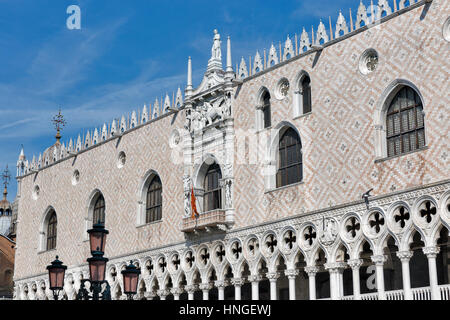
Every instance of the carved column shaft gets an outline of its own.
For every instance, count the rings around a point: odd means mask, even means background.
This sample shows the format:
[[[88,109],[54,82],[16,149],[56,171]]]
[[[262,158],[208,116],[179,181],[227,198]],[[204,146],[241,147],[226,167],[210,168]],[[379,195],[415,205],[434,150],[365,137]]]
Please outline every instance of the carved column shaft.
[[[400,251],[402,252],[397,252],[397,257],[401,260],[402,268],[402,275],[403,287],[405,298],[405,300],[413,300],[413,297],[411,289],[410,278],[410,271],[409,262],[413,255],[413,251]]]

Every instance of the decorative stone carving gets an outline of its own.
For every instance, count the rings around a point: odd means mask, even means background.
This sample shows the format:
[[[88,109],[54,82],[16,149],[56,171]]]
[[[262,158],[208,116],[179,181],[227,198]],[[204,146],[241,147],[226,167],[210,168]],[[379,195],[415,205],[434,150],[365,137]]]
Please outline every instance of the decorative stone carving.
[[[225,182],[225,202],[226,208],[231,208],[233,207],[232,194],[232,185],[233,183],[231,179],[227,179]]]
[[[264,70],[263,62],[262,61],[261,57],[259,53],[259,51],[257,51],[254,61],[253,66],[253,74],[255,74]]]
[[[270,48],[269,53],[268,62],[267,60],[268,67],[270,67],[279,63],[277,52],[275,46],[272,44]]]
[[[208,126],[218,122],[226,118],[230,114],[229,110],[231,105],[230,102],[226,103],[225,97],[221,96],[221,97],[213,99],[209,101],[203,101],[203,103],[193,107],[190,111],[187,110],[185,128],[191,131],[195,131],[200,130]]]
[[[363,263],[363,260],[361,259],[351,259],[353,260],[348,260],[347,263],[352,269],[359,269]]]
[[[427,257],[428,258],[436,258],[440,251],[440,248],[438,247],[425,247],[423,248],[423,252]]]
[[[287,38],[286,42],[285,40],[284,52],[283,56],[284,60],[290,59],[290,58],[294,57],[295,54],[292,41],[288,34]]]
[[[316,266],[308,266],[304,268],[305,272],[311,277],[312,276],[316,276],[316,275],[320,270],[320,268]]]
[[[323,222],[323,231],[320,240],[323,245],[328,246],[332,245],[335,241],[337,237],[338,233],[337,223],[334,219],[330,218],[329,219],[325,219]]]
[[[362,25],[362,21],[366,26],[369,22],[369,20],[367,14],[367,10],[363,3],[361,1],[357,12],[357,19],[355,25],[356,29],[360,28]]]
[[[375,256],[371,256],[371,258],[372,262],[376,265],[384,265],[384,264],[387,260],[386,256],[384,255],[373,255]]]
[[[341,12],[340,12],[337,20],[335,34],[335,38],[339,38],[339,37],[344,35],[348,33],[348,27],[345,19]]]
[[[403,262],[409,262],[413,255],[413,252],[411,251],[400,251],[396,253],[397,257]]]
[[[309,38],[309,36],[304,27],[300,38],[300,50],[301,52],[305,52],[309,50],[311,48],[311,44]]]
[[[242,57],[239,68],[239,79],[243,79],[248,77],[248,72],[247,68],[246,63],[243,57]]]
[[[284,272],[284,273],[287,278],[288,276],[288,279],[290,279],[294,278],[299,275],[299,271],[297,270],[289,269]]]
[[[329,40],[327,32],[325,26],[321,20],[317,31],[316,44],[319,45],[321,44],[321,41],[323,41],[323,44],[328,42]]]

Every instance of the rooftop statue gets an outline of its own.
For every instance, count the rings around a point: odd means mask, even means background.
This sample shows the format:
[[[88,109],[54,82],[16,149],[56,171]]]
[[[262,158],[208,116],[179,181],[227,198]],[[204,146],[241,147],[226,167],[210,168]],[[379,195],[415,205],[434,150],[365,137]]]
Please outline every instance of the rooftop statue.
[[[211,59],[216,60],[214,59],[221,60],[221,39],[217,29],[215,29],[214,32],[214,40],[212,48],[212,54]]]

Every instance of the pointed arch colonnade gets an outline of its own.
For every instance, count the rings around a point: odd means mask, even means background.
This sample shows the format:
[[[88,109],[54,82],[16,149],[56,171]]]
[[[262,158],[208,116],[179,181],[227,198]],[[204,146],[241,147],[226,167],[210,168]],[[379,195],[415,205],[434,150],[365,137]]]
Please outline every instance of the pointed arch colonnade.
[[[229,232],[224,238],[197,239],[199,242],[185,243],[117,259],[112,258],[107,268],[107,279],[110,284],[113,299],[124,299],[121,271],[130,260],[143,269],[136,299],[211,300],[315,299],[352,300],[433,300],[450,300],[448,234],[450,218],[450,183],[397,195],[375,199],[370,205],[370,210],[362,203],[307,215],[299,216],[272,223]],[[37,278],[16,280],[15,299],[53,299],[45,273]],[[87,265],[68,269],[62,298],[74,299],[82,278],[88,278]]]

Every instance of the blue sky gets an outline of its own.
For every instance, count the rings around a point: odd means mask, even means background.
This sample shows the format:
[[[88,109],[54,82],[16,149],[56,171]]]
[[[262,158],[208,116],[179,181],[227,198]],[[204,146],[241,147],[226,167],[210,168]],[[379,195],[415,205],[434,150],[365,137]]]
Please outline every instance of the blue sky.
[[[360,0],[249,0],[243,1],[189,0],[154,1],[135,0],[131,1],[107,0],[0,0],[0,170],[8,165],[13,176],[17,173],[15,167],[22,143],[29,161],[55,142],[55,133],[51,120],[60,106],[68,124],[63,132],[63,142],[121,116],[154,102],[157,97],[185,88],[188,56],[193,56],[194,85],[199,85],[211,53],[213,31],[216,27],[222,36],[224,51],[226,37],[231,35],[234,66],[243,55],[247,62],[249,56],[270,47],[271,43],[283,42],[288,34],[293,37],[295,33],[300,34],[304,26],[309,32],[312,25],[316,29],[321,18],[328,27],[328,16],[332,17],[333,29],[340,9],[349,22],[349,7],[355,15]],[[67,7],[74,4],[81,8],[81,30],[68,30],[66,26]],[[12,178],[8,198],[12,201],[16,193],[16,182]],[[371,1],[364,0],[365,5],[369,5]]]

